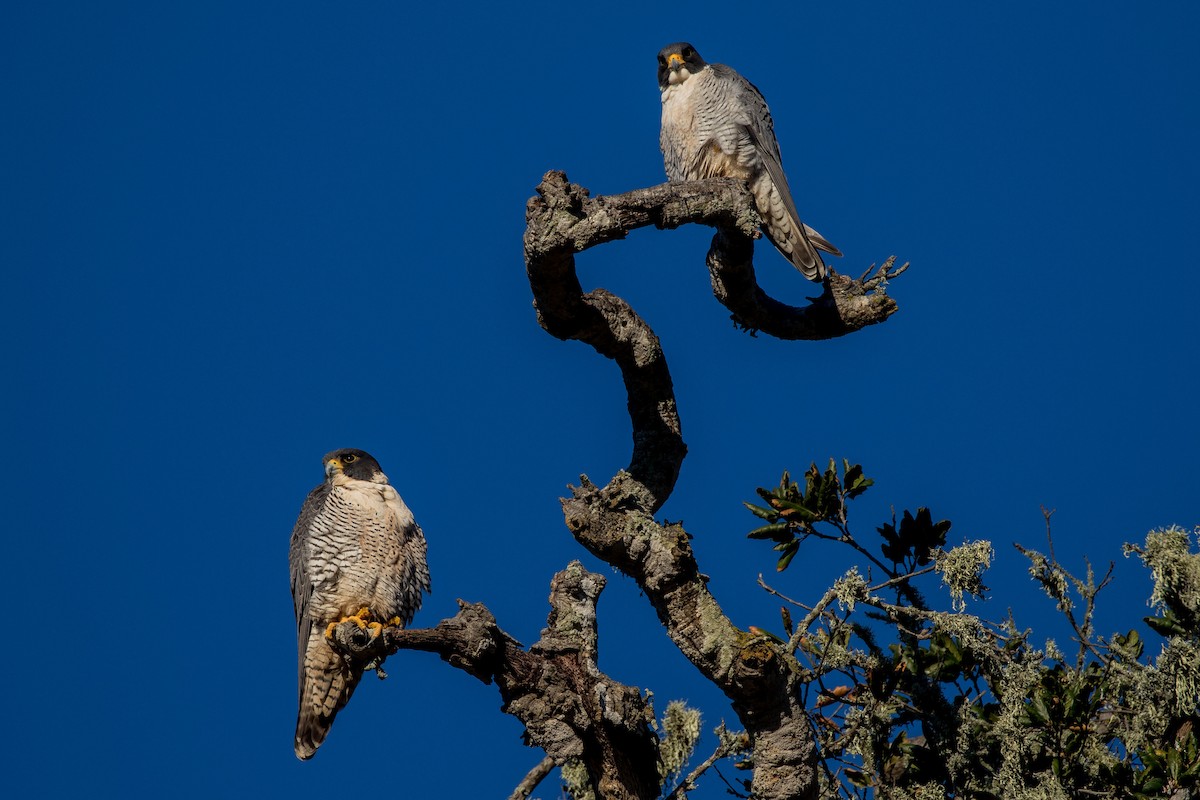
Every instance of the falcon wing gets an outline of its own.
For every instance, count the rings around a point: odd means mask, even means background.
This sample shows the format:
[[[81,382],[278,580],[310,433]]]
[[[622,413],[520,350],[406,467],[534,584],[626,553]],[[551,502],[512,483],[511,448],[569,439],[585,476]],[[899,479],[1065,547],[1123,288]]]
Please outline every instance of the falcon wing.
[[[396,491],[388,484],[381,487],[382,498],[389,510],[401,543],[399,565],[404,572],[404,578],[400,584],[403,588],[403,596],[400,602],[400,615],[402,624],[407,625],[421,604],[423,592],[431,592],[431,582],[426,558],[427,548],[422,529],[416,522],[410,510]]]
[[[313,522],[319,512],[329,488],[323,484],[311,491],[303,505],[291,537],[289,555],[291,585],[297,624],[298,660],[299,680],[301,695],[304,675],[305,652],[312,629],[312,621],[307,609],[313,590],[309,568],[307,543]]]
[[[767,173],[783,201],[785,209],[809,245],[836,256],[842,256],[841,252],[817,232],[802,221],[794,202],[782,165],[779,145],[773,130],[773,121],[764,97],[755,85],[732,69],[725,67],[725,75],[738,84],[740,104],[746,113],[746,129]],[[819,255],[814,254],[818,262]]]

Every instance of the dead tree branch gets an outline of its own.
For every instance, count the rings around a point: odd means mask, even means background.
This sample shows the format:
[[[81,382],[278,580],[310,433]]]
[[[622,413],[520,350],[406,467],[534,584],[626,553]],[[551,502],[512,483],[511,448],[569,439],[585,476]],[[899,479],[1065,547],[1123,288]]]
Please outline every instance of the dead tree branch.
[[[528,201],[525,246],[527,267],[536,262],[537,269],[528,269],[542,327],[559,338],[580,338],[563,334],[584,296],[574,272],[574,254],[604,243],[624,238],[628,232],[649,225],[670,229],[692,222],[717,228],[707,258],[714,295],[731,313],[731,318],[740,327],[788,340],[834,338],[883,321],[899,308],[886,293],[887,282],[903,273],[909,265],[894,267],[894,256],[856,280],[832,271],[821,295],[806,306],[794,307],[769,297],[757,284],[752,258],[760,220],[745,182],[723,178],[684,183],[668,183],[621,194],[591,198],[586,189],[568,182],[563,172],[549,171],[538,186],[539,196]]]
[[[527,800],[540,783],[546,778],[553,769],[555,765],[553,760],[550,756],[546,756],[525,776],[510,795],[509,800]]]
[[[625,236],[629,230],[651,224],[668,229],[691,221],[718,228],[708,258],[715,294],[742,326],[787,339],[828,339],[885,320],[897,307],[882,291],[887,278],[900,274],[889,261],[875,276],[855,281],[833,274],[820,298],[804,308],[791,307],[769,298],[756,284],[751,258],[759,219],[746,185],[729,179],[662,185],[615,196],[590,198],[586,189],[569,183],[562,172],[548,172],[527,206],[526,265],[540,325],[555,337],[584,341],[620,366],[627,390],[634,444],[630,467],[599,488],[584,477],[563,505],[566,522],[576,539],[593,553],[635,579],[653,605],[673,642],[707,678],[724,690],[751,739],[755,768],[752,793],[761,800],[816,796],[816,749],[798,698],[794,657],[767,639],[740,630],[724,615],[699,571],[685,531],[679,525],[660,525],[652,516],[671,495],[685,452],[669,371],[656,335],[626,302],[600,288],[584,294],[575,271],[575,253]]]
[[[597,666],[596,601],[606,582],[603,576],[589,572],[577,560],[552,578],[548,623],[540,640],[527,650],[500,629],[493,615],[482,605],[459,601],[460,613],[430,629],[388,629],[375,638],[351,621],[335,627],[331,646],[350,662],[370,668],[401,648],[431,652],[487,684],[496,683],[504,703],[503,710],[522,720],[528,744],[542,748],[557,766],[578,759],[585,765],[597,796],[622,800],[646,800],[659,796],[658,740],[652,729],[654,711],[638,689],[620,684],[602,673]]]

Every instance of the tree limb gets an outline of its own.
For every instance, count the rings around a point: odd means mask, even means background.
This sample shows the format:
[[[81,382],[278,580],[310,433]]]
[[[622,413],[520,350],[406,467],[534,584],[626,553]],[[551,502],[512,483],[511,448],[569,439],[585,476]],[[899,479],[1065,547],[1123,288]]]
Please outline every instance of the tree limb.
[[[509,797],[509,800],[527,800],[539,784],[548,776],[555,766],[554,761],[550,756],[546,756],[533,768],[517,786]]]
[[[832,271],[821,296],[806,306],[796,308],[769,297],[757,284],[752,258],[760,219],[746,183],[725,177],[685,183],[668,183],[621,194],[591,198],[585,188],[567,182],[564,172],[549,171],[538,186],[539,195],[527,203],[526,260],[541,325],[558,338],[581,338],[570,333],[582,293],[574,272],[573,254],[603,243],[625,238],[629,231],[642,227],[675,228],[691,222],[717,228],[707,258],[714,296],[730,310],[734,323],[747,330],[763,332],[780,339],[832,339],[883,321],[899,308],[886,293],[886,284],[909,268],[907,263],[896,269],[894,256],[856,280]]]
[[[643,800],[659,796],[658,740],[652,729],[654,715],[649,703],[636,688],[618,683],[601,672],[597,666],[596,601],[605,584],[604,576],[586,571],[576,560],[552,578],[548,624],[540,640],[527,650],[500,629],[493,615],[482,605],[459,601],[460,613],[430,629],[385,628],[382,635],[373,637],[350,620],[335,627],[330,645],[348,661],[371,669],[400,648],[431,652],[487,684],[496,683],[504,703],[503,710],[517,717],[525,726],[527,743],[542,748],[557,766],[578,758],[585,765],[597,796],[619,800]]]
[[[769,298],[756,284],[751,259],[759,219],[745,183],[723,179],[662,185],[614,196],[590,198],[587,189],[568,183],[564,173],[548,171],[527,206],[526,265],[540,325],[557,338],[582,340],[619,365],[627,390],[634,444],[630,465],[601,489],[584,477],[563,505],[566,522],[576,539],[590,551],[635,579],[655,608],[671,639],[698,669],[725,692],[751,738],[755,767],[753,793],[762,800],[816,796],[816,749],[797,693],[794,657],[765,638],[739,630],[722,612],[696,565],[687,533],[678,525],[659,525],[652,516],[671,495],[685,452],[669,371],[656,335],[625,301],[600,288],[584,294],[575,271],[574,253],[626,236],[629,230],[651,224],[665,229],[693,221],[718,228],[708,258],[715,296],[732,311],[737,324],[784,338],[828,339],[886,319],[897,307],[883,292],[885,280],[901,273],[888,263],[873,277],[854,281],[835,274],[826,282],[824,295],[808,306],[796,309]]]

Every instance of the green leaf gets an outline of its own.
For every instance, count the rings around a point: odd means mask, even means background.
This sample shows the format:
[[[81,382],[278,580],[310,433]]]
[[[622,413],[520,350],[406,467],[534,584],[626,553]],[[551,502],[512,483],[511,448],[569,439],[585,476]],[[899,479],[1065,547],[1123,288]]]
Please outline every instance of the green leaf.
[[[743,502],[743,505],[754,515],[766,520],[774,520],[780,515],[774,510],[757,506],[747,502]]]
[[[813,522],[820,521],[821,515],[804,507],[797,504],[781,501],[781,505],[786,503],[787,507],[779,512],[779,516],[789,519],[797,518],[805,522]]]
[[[893,524],[888,524],[876,529],[885,540],[883,551],[884,556],[898,565],[911,557],[917,565],[923,566],[932,560],[933,552],[944,545],[951,524],[947,519],[934,524],[928,508],[920,507],[915,516],[906,509],[898,527]]]
[[[1154,631],[1165,637],[1175,635],[1188,635],[1188,631],[1187,627],[1181,624],[1180,620],[1176,617],[1172,611],[1167,610],[1162,617],[1147,617],[1143,618],[1144,622]]]
[[[786,570],[794,556],[798,552],[799,546],[798,541],[793,541],[792,545],[777,562],[777,571],[780,572]]]
[[[873,480],[860,475],[846,488],[846,499],[853,499],[864,493],[870,486],[875,485]]]
[[[771,539],[778,542],[790,541],[793,537],[790,531],[790,525],[786,522],[780,522],[767,525],[753,530],[747,534],[747,538],[758,539]]]
[[[857,770],[849,768],[844,768],[843,773],[848,781],[855,787],[864,789],[871,788],[871,782],[863,773]]]
[[[1043,691],[1035,691],[1031,700],[1026,706],[1026,711],[1033,722],[1038,726],[1042,726],[1046,725],[1050,717],[1050,713],[1045,703]]]

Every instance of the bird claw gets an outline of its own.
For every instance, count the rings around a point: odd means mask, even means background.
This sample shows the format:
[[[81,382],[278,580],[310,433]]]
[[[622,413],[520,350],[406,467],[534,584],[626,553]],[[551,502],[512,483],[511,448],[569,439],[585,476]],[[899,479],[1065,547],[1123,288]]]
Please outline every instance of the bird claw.
[[[325,633],[325,638],[333,638],[334,630],[340,625],[347,622],[352,622],[362,631],[373,630],[372,640],[382,632],[383,624],[373,621],[369,608],[364,606],[359,611],[352,615],[346,616],[336,621],[328,623]]]

